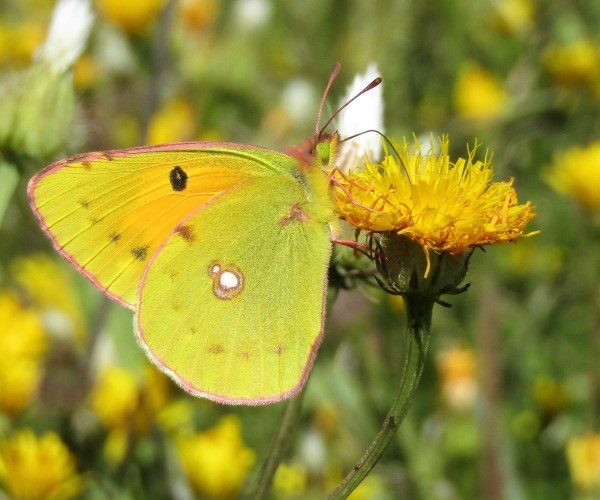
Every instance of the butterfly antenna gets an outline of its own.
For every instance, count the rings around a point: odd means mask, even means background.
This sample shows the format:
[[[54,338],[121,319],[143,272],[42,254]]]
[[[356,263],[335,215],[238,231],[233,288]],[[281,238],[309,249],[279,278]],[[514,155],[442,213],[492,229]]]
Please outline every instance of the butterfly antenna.
[[[339,113],[355,100],[363,94],[371,90],[376,87],[382,83],[382,77],[377,77],[366,86],[359,92],[347,101],[335,111],[325,124],[319,131],[318,127],[319,121],[317,123],[317,137],[320,137],[327,128]],[[331,78],[326,91],[328,90],[332,82]],[[322,99],[325,100],[325,94]],[[323,101],[320,106],[323,107]],[[320,110],[319,115],[320,119],[321,112]]]
[[[320,125],[320,121],[327,96],[329,92],[334,81],[339,73],[341,66],[339,62],[334,65],[320,103],[316,124],[316,128],[315,132],[317,137],[320,137],[321,132]]]
[[[366,130],[341,139],[340,142],[344,143],[343,142],[351,140],[357,137],[367,133],[375,133],[381,136],[394,153],[400,163],[409,182],[410,182],[410,176],[406,167],[401,157],[396,149],[394,145],[387,136],[380,131],[373,129],[369,129],[371,130]]]

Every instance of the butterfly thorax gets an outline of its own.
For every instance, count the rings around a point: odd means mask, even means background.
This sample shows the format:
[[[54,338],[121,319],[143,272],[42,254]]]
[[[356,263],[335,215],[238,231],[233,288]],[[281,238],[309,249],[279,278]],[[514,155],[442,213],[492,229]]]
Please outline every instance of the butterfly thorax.
[[[323,222],[332,222],[335,218],[332,206],[332,194],[329,174],[334,167],[339,143],[339,136],[337,132],[314,135],[296,146],[287,149],[286,153],[293,157],[298,163],[298,172],[307,188],[310,202],[307,207],[310,217]]]

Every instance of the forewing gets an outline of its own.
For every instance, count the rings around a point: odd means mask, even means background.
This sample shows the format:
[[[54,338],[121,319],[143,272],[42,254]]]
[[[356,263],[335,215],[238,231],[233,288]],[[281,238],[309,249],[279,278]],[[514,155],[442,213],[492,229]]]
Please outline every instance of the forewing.
[[[145,268],[154,253],[176,226],[192,212],[216,195],[248,179],[263,176],[292,174],[295,162],[286,155],[263,149],[223,143],[183,143],[82,155],[57,162],[39,173],[30,180],[28,191],[31,205],[41,225],[58,251],[109,297],[128,307],[133,308],[140,279]]]
[[[313,219],[306,187],[295,180],[278,176],[252,180],[218,197],[197,211],[174,231],[150,263],[142,280],[135,322],[139,341],[156,364],[192,394],[228,404],[260,404],[278,401],[297,392],[304,383],[322,336],[327,269],[331,250],[330,229],[327,221]]]

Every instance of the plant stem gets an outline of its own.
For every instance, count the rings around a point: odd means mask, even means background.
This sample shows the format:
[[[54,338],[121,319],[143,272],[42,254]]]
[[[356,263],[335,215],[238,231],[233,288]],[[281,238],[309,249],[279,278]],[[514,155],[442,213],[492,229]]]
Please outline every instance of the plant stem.
[[[258,478],[248,490],[253,493],[244,496],[244,498],[250,498],[259,500],[268,498],[273,478],[278,467],[282,460],[298,420],[302,406],[303,399],[306,388],[306,385],[296,396],[289,400],[286,407],[278,433],[268,455],[260,468]]]
[[[402,376],[396,395],[380,430],[361,459],[347,475],[336,489],[328,496],[329,500],[337,500],[346,498],[363,480],[378,461],[396,433],[397,429],[407,412],[412,401],[424,367],[430,332],[432,313],[434,301],[427,297],[415,295],[404,295],[407,315],[407,348]]]

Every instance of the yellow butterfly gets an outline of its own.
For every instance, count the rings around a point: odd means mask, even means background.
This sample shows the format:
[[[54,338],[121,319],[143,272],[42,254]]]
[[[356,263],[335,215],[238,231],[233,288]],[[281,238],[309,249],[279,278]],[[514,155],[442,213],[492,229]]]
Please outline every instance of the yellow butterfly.
[[[84,154],[58,161],[31,178],[27,193],[38,221],[56,249],[109,298],[134,311],[134,327],[139,342],[151,360],[189,393],[227,404],[261,404],[275,402],[294,395],[304,385],[323,334],[327,274],[332,245],[332,226],[335,216],[332,204],[330,176],[339,142],[338,133],[325,134],[317,123],[317,133],[303,145],[289,150],[287,154],[253,146],[230,143],[190,142]],[[339,69],[336,65],[323,97],[321,107]]]

